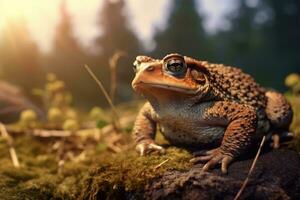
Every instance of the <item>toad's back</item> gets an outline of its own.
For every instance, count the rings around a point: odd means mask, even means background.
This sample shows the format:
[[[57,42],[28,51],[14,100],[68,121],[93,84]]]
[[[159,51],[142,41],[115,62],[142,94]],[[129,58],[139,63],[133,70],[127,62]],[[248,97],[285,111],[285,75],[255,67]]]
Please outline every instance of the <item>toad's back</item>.
[[[240,69],[233,67],[225,66],[221,64],[212,64],[204,62],[204,65],[208,72],[209,73],[208,78],[213,90],[213,94],[217,97],[222,100],[226,100],[235,101],[244,104],[248,104],[256,108],[265,108],[266,106],[267,99],[265,94],[265,90],[257,83],[255,81],[250,75],[245,73]]]
[[[240,69],[234,67],[226,66],[219,64],[212,64],[204,62],[204,65],[208,72],[209,73],[208,78],[211,84],[213,96],[216,96],[219,100],[233,101],[237,102],[241,104],[246,104],[251,106],[258,111],[258,118],[264,118],[265,114],[268,119],[273,127],[278,129],[287,129],[292,119],[293,114],[290,105],[282,94],[274,91],[268,91],[259,85],[250,75],[245,73]]]

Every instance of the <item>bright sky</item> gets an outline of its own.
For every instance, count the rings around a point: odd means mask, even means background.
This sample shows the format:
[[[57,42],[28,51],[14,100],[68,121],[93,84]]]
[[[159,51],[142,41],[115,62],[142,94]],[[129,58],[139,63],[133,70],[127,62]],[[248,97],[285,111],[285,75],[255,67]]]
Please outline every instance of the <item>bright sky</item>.
[[[59,7],[62,0],[0,0],[0,30],[9,18],[16,18],[23,16],[26,20],[31,33],[41,49],[47,52],[51,47],[51,45],[55,28],[59,20]],[[172,0],[126,0],[127,5],[126,9],[130,20],[130,24],[144,43],[145,47],[150,45],[155,28],[162,28],[165,26],[168,13]],[[96,23],[103,1],[99,0],[90,0],[86,1],[78,0],[68,0],[67,3],[69,11],[73,19],[73,25],[76,36],[87,48],[91,46],[92,41],[100,32],[99,28]],[[234,3],[238,0],[198,0],[197,5],[198,11],[205,14],[204,26],[208,31],[213,32],[219,29],[225,29],[230,26],[229,22],[223,21],[223,15],[232,11]]]

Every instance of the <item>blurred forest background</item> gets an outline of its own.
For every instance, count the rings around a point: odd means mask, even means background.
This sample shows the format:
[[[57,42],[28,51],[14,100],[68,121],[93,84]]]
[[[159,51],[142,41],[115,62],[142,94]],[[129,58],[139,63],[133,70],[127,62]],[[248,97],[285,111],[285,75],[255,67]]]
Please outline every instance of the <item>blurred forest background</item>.
[[[76,105],[87,109],[94,105],[107,106],[106,101],[94,82],[83,68],[83,64],[88,64],[101,80],[108,90],[110,86],[110,80],[109,59],[117,52],[125,52],[126,55],[120,58],[117,68],[117,81],[118,85],[116,97],[116,102],[123,102],[138,98],[133,93],[130,84],[133,77],[132,63],[137,55],[144,54],[160,58],[171,52],[176,52],[202,60],[240,67],[245,71],[253,75],[258,82],[264,86],[284,91],[284,78],[291,72],[300,72],[300,0],[235,0],[231,10],[223,18],[224,24],[214,32],[208,31],[204,25],[209,16],[201,8],[205,1],[200,0],[170,0],[162,12],[166,13],[165,26],[157,25],[154,29],[153,44],[147,44],[139,38],[135,29],[130,25],[131,15],[126,8],[127,0],[103,0],[98,12],[96,26],[102,31],[94,38],[92,48],[87,48],[76,38],[72,15],[69,11],[68,5],[71,1],[62,0],[57,8],[59,21],[54,30],[54,36],[50,51],[46,52],[41,51],[35,39],[30,33],[26,19],[20,18],[6,21],[0,29],[0,78],[22,87],[27,94],[32,94],[32,89],[43,87],[47,72],[54,72],[60,79],[64,80],[68,88],[73,94]],[[151,7],[141,7],[141,9],[151,9]],[[228,1],[219,1],[220,4],[226,3]]]

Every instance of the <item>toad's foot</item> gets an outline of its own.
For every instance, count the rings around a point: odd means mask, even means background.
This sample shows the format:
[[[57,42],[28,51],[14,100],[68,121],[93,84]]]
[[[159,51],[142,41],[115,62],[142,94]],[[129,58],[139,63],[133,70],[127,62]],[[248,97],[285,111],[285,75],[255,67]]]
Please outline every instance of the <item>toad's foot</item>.
[[[139,155],[143,156],[150,153],[155,151],[160,153],[163,154],[165,153],[165,149],[162,147],[156,144],[152,141],[144,141],[140,143],[136,146],[136,150],[141,154]]]
[[[287,132],[278,133],[280,134],[276,133],[273,133],[272,137],[272,141],[271,146],[272,147],[275,149],[278,149],[282,143],[291,141],[293,139],[294,135],[293,133],[289,132],[285,131]]]
[[[196,152],[196,157],[190,160],[190,162],[195,163],[201,162],[205,162],[207,163],[203,166],[202,171],[207,171],[212,168],[216,166],[219,163],[221,163],[221,169],[222,173],[226,174],[227,172],[228,166],[231,162],[233,159],[233,157],[229,155],[226,155],[219,150],[219,148],[215,149],[214,149],[207,151]]]
[[[274,149],[278,149],[280,146],[280,138],[279,134],[274,134],[272,137],[273,145],[272,145]]]

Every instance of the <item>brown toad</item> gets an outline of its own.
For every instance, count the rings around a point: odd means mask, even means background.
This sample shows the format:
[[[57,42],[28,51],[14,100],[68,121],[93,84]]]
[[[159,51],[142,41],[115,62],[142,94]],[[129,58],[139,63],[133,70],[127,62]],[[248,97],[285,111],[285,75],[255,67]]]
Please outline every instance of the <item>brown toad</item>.
[[[279,135],[287,130],[292,118],[292,109],[282,94],[272,91],[268,91],[255,82],[251,76],[236,68],[197,60],[177,54],[169,54],[161,60],[154,59],[146,56],[138,56],[134,64],[136,73],[132,86],[135,91],[146,97],[148,101],[141,109],[136,119],[133,131],[138,150],[142,156],[154,150],[164,152],[163,148],[157,145],[154,140],[158,124],[161,132],[170,143],[178,146],[207,148],[218,147],[204,152],[192,159],[192,162],[206,162],[202,170],[207,170],[221,162],[222,173],[226,173],[228,164],[240,156],[250,151],[252,146],[264,135],[273,134]],[[278,147],[278,140],[276,140],[274,145]]]

